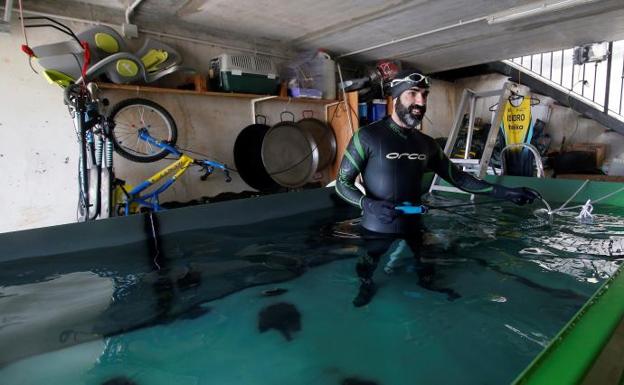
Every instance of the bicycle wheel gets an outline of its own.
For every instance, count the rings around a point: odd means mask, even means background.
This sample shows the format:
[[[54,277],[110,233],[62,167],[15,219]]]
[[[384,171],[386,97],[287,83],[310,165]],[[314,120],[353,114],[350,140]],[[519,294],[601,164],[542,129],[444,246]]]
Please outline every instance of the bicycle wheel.
[[[177,127],[171,115],[160,105],[152,101],[139,98],[132,98],[120,102],[113,107],[110,114],[110,118],[114,123],[110,131],[116,152],[127,159],[138,162],[152,162],[163,158],[168,155],[168,151],[153,145],[139,138],[139,130],[144,127],[152,137],[159,141],[165,141],[174,146],[177,139]]]

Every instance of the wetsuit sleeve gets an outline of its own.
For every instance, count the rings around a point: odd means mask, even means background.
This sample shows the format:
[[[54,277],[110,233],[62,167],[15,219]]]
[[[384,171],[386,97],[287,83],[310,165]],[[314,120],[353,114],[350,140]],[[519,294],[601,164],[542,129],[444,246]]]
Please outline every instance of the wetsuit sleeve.
[[[445,180],[455,186],[464,191],[475,194],[485,194],[490,195],[494,194],[494,189],[495,185],[477,178],[459,169],[444,153],[437,143],[433,142],[432,143],[436,148],[431,156],[428,167]]]
[[[361,208],[361,202],[364,195],[355,185],[355,181],[358,175],[364,170],[368,157],[368,153],[362,144],[360,131],[357,131],[353,136],[346,149],[342,160],[336,182],[336,192],[341,198],[350,203]]]

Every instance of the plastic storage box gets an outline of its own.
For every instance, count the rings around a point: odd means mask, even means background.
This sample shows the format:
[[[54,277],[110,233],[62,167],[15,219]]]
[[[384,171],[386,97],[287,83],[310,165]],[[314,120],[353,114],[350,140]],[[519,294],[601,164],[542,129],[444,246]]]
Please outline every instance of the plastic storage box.
[[[277,68],[274,62],[268,57],[249,55],[238,55],[222,54],[210,61],[210,73],[211,87],[219,89],[228,92],[253,93],[258,94],[272,94],[276,93],[279,83]]]

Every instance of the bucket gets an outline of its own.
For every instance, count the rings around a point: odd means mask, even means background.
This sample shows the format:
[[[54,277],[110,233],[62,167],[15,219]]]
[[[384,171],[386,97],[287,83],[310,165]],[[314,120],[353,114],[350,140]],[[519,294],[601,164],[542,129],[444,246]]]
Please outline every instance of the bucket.
[[[358,103],[358,108],[359,126],[363,126],[368,124],[368,104],[364,102],[362,103]]]
[[[314,175],[332,163],[336,154],[336,140],[332,129],[325,123],[310,116],[295,122],[293,113],[289,113],[292,117],[292,121],[283,121],[270,128],[265,135],[262,146],[262,160],[266,170],[273,180],[282,186],[292,188],[301,187],[310,181]]]
[[[382,99],[373,99],[371,106],[370,121],[373,122],[377,121],[385,117],[386,115],[387,108],[386,103],[386,101]]]
[[[237,171],[245,183],[257,190],[264,192],[275,192],[282,187],[270,177],[263,164],[261,151],[264,138],[270,126],[266,125],[266,118],[261,115],[257,115],[255,124],[249,125],[242,130],[237,137],[234,146],[234,159]]]

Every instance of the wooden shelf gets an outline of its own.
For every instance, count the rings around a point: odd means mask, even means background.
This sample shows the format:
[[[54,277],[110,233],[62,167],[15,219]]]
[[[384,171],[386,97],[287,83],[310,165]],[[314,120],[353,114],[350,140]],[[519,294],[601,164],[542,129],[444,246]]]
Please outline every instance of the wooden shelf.
[[[252,99],[270,96],[276,96],[271,100],[309,103],[330,104],[339,101],[337,100],[302,98],[282,97],[274,95],[266,95],[254,94],[221,92],[189,90],[185,90],[170,88],[157,87],[138,85],[132,85],[105,83],[98,83],[98,86],[102,89],[121,90],[139,92],[149,92],[173,94],[180,94],[206,96],[219,97],[226,97],[248,99]]]

